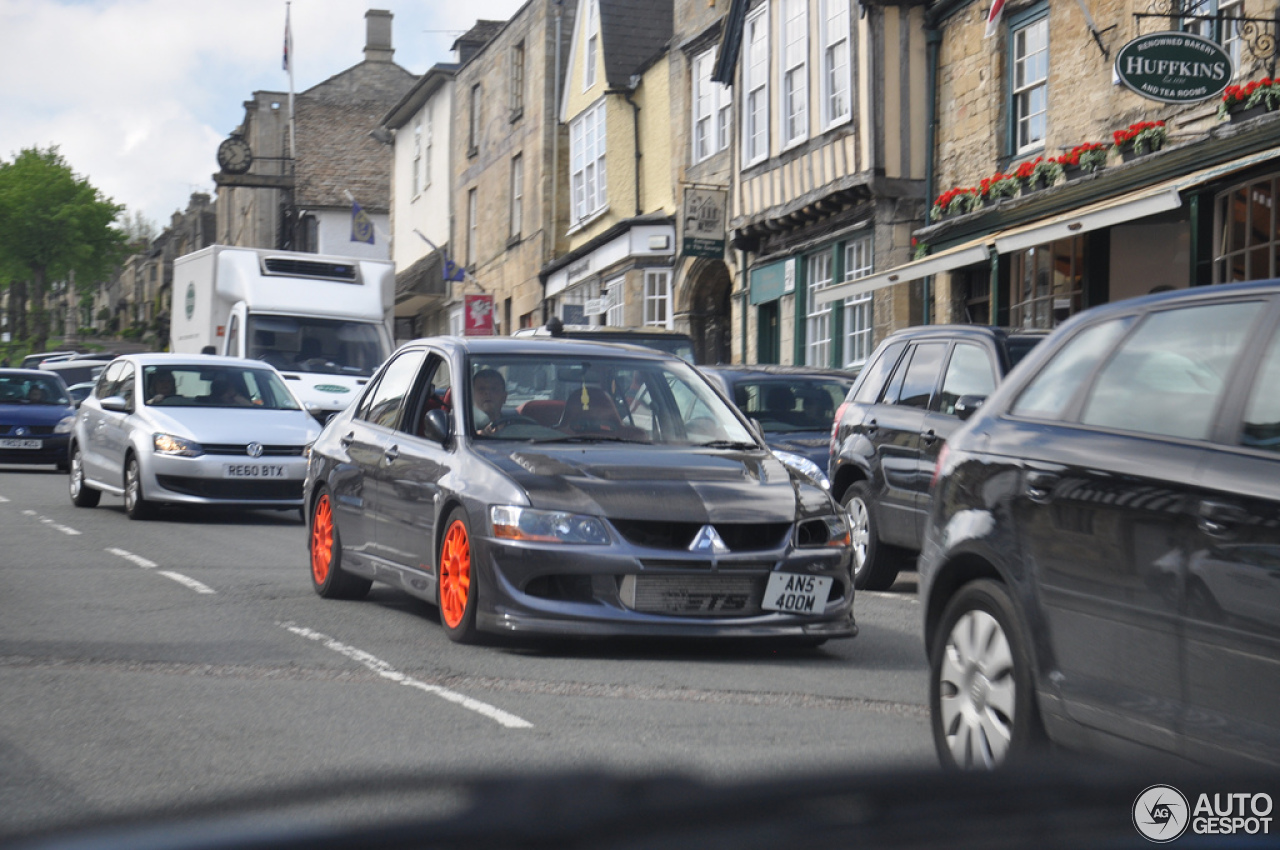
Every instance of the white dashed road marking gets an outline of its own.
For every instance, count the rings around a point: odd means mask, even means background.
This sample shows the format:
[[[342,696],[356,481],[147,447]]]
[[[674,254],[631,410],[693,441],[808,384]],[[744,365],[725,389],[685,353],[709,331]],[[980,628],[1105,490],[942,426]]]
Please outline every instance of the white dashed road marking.
[[[215,594],[215,590],[196,580],[177,572],[162,570],[158,573],[202,594]],[[158,564],[121,548],[109,547],[105,551],[118,556],[144,569],[151,569],[156,568]]]
[[[387,663],[364,651],[342,643],[321,633],[288,622],[278,624],[294,634],[322,643],[328,648],[361,664],[385,679],[430,693],[487,717],[508,728],[517,729],[533,728],[533,724],[519,717],[485,703],[451,690],[422,682],[397,671]]]
[[[62,533],[69,535],[81,535],[80,531],[58,523],[52,519],[39,515],[34,511],[25,509],[22,513],[27,516],[33,516],[41,522]]]

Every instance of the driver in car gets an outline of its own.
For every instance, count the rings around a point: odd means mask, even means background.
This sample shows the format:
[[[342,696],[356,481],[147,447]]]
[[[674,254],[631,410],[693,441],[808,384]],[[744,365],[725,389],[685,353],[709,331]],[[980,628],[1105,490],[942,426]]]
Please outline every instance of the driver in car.
[[[495,424],[504,418],[503,407],[507,398],[506,382],[501,373],[494,369],[486,368],[476,372],[472,380],[473,406],[477,414],[476,421],[478,426],[482,420],[484,424],[477,429],[477,434],[490,435],[496,433]]]

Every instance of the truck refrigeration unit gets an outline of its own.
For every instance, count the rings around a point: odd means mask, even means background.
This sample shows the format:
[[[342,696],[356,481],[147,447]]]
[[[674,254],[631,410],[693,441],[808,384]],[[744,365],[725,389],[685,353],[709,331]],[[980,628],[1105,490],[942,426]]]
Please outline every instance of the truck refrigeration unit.
[[[261,360],[277,368],[310,412],[322,422],[351,403],[376,369],[391,354],[394,301],[394,265],[387,261],[215,245],[175,259],[170,350],[197,355],[212,346],[215,353]]]

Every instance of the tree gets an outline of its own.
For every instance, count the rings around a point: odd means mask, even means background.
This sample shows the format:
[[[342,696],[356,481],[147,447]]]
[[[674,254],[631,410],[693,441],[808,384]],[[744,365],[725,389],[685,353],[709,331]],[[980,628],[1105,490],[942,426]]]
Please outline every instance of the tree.
[[[0,268],[15,280],[27,280],[26,295],[30,310],[33,351],[45,349],[49,331],[44,302],[47,282],[67,278],[72,272],[87,285],[107,275],[125,254],[126,234],[112,226],[124,208],[106,198],[86,180],[75,175],[54,146],[44,150],[34,148],[21,151],[12,162],[0,162]]]

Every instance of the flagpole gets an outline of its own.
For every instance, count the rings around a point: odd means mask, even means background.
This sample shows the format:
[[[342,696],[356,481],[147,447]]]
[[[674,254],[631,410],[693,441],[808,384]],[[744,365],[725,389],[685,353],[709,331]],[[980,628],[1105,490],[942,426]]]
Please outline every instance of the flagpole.
[[[292,40],[290,24],[290,14],[291,0],[286,0],[285,54],[284,58],[285,66],[288,72],[289,82],[289,153],[290,159],[296,159],[296,128],[294,112],[294,77],[292,55]]]

